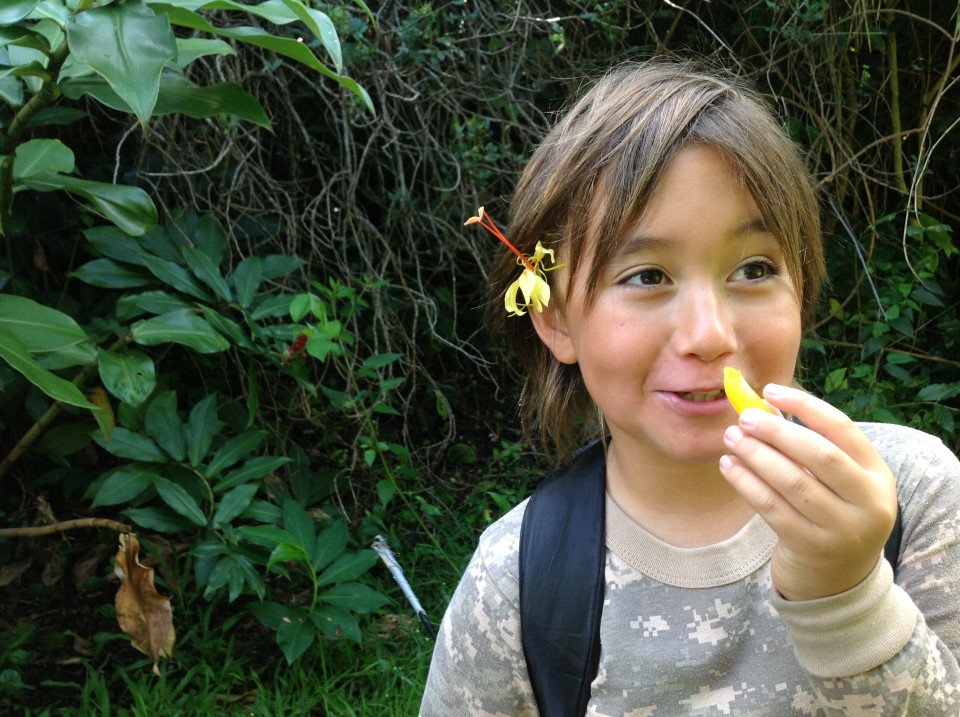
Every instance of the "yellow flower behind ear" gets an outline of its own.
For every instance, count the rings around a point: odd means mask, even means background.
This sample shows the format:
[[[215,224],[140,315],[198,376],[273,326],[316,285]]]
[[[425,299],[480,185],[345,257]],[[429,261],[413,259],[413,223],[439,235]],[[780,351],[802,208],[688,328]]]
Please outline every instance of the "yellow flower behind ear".
[[[518,263],[524,267],[520,277],[510,285],[504,296],[504,305],[510,315],[523,316],[531,306],[539,313],[550,303],[550,288],[546,278],[546,272],[562,268],[562,264],[548,267],[543,266],[545,258],[549,257],[551,264],[555,264],[554,250],[545,248],[538,241],[532,257],[522,253],[503,235],[481,206],[476,216],[469,218],[464,225],[478,223],[496,237],[516,255]],[[524,302],[520,304],[517,300],[518,294],[522,294]]]

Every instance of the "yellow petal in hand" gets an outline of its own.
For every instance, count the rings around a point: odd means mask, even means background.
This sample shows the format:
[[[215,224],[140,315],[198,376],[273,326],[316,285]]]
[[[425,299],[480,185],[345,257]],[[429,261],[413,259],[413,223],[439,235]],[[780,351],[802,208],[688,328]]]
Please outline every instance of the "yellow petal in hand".
[[[769,413],[775,413],[769,406],[748,384],[739,370],[731,367],[724,367],[723,372],[725,393],[728,399],[738,414],[742,413],[746,408],[758,408]]]

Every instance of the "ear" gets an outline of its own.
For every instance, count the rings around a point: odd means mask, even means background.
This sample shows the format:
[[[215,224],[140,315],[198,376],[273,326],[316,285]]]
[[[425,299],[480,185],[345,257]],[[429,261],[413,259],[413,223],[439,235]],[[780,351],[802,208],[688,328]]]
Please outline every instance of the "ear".
[[[538,312],[531,307],[528,312],[532,323],[540,339],[548,348],[557,360],[565,364],[577,364],[576,349],[562,311],[556,304],[543,308],[543,312]]]

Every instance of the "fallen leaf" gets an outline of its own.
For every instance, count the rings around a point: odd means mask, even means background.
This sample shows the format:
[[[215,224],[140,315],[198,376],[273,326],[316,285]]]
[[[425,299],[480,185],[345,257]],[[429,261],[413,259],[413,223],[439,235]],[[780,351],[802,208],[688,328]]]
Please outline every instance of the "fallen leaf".
[[[6,586],[14,582],[20,578],[33,563],[32,557],[27,559],[16,561],[0,567],[0,587]]]
[[[140,544],[134,534],[120,534],[120,545],[115,562],[115,572],[122,582],[116,596],[116,613],[119,627],[131,637],[132,646],[154,659],[153,672],[159,676],[158,662],[160,657],[171,657],[176,637],[172,617],[173,612],[170,599],[159,595],[154,584],[154,569],[143,566],[138,559]]]
[[[74,585],[78,590],[82,590],[84,584],[94,576],[99,569],[101,564],[109,553],[109,547],[99,542],[82,558],[75,563],[72,570]]]

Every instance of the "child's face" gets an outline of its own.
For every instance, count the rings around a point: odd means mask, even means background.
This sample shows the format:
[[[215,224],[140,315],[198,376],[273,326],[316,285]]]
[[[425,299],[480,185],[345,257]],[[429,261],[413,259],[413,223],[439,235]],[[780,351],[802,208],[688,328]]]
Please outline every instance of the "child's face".
[[[593,306],[585,307],[583,281],[592,258],[587,256],[569,293],[544,312],[533,317],[538,332],[560,362],[578,364],[590,395],[602,411],[615,442],[630,441],[650,458],[699,463],[716,460],[723,451],[722,434],[737,417],[722,392],[722,369],[726,364],[740,369],[756,389],[770,382],[791,383],[801,336],[800,306],[776,238],[765,228],[754,198],[716,150],[703,146],[690,146],[677,153],[639,223],[601,275]],[[563,287],[566,278],[561,275],[553,285]]]

